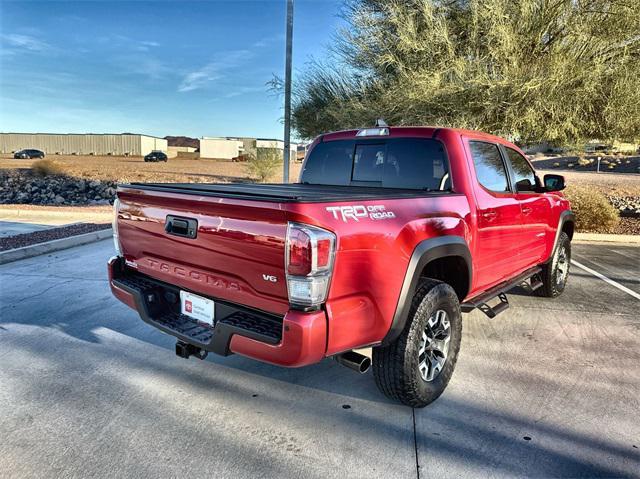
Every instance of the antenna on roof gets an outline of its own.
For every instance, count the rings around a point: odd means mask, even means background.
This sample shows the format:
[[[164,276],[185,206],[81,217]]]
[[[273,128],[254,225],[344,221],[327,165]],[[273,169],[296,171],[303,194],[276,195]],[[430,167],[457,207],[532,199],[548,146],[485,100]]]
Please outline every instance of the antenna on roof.
[[[386,127],[390,126],[381,118],[379,118],[376,120],[375,127]]]

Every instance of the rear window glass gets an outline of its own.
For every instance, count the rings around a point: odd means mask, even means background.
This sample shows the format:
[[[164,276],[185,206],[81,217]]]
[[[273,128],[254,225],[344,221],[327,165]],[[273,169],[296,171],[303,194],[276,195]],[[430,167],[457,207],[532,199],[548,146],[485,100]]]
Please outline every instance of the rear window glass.
[[[390,188],[411,189],[442,190],[450,189],[450,184],[448,164],[443,145],[439,141],[428,139],[399,138],[383,140],[378,139],[364,140],[339,140],[320,143],[310,153],[301,176],[302,183],[344,186],[378,186]]]

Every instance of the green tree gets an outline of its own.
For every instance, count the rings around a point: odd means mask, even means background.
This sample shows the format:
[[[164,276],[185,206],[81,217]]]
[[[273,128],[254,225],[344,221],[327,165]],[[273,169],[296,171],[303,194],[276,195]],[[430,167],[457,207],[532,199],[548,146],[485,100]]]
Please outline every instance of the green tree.
[[[612,139],[636,139],[640,137],[640,0],[351,0],[343,13],[348,26],[338,33],[328,63],[312,63],[301,73],[294,91],[293,126],[302,138],[311,138],[325,131],[370,126],[378,116],[395,125],[426,125],[453,126],[484,130],[523,141],[577,142],[589,138]]]
[[[256,178],[259,182],[264,182],[270,178],[274,174],[277,167],[283,164],[283,155],[281,150],[274,148],[257,148],[256,154],[250,153],[247,154],[248,157],[246,165],[247,172],[251,177]]]

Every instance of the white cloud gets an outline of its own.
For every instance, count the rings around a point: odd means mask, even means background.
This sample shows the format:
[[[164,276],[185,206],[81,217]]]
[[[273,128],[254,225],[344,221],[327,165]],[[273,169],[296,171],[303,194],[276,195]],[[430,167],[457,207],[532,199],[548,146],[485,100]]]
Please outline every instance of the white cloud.
[[[262,85],[260,86],[251,86],[241,87],[228,93],[224,95],[224,98],[231,98],[239,96],[246,94],[258,92],[262,91],[266,91],[266,85]]]
[[[153,41],[140,41],[134,45],[134,49],[138,50],[139,51],[148,51],[152,48],[158,47],[161,45],[157,42]]]
[[[258,54],[257,50],[265,48],[282,39],[282,34],[272,36],[263,38],[251,44],[251,49],[244,49],[221,53],[217,58],[198,69],[185,74],[182,81],[178,87],[178,92],[186,92],[198,89],[203,88],[209,83],[223,78],[228,71],[246,64]],[[224,95],[228,98],[263,89],[262,87],[243,87]]]
[[[161,45],[158,41],[140,40],[125,35],[117,34],[111,34],[104,36],[98,37],[97,40],[100,44],[105,45],[120,50],[128,50],[146,52]]]
[[[274,43],[280,41],[284,39],[284,37],[281,33],[270,37],[266,37],[255,42],[251,45],[255,48],[263,48],[269,46]]]
[[[152,79],[159,79],[163,77],[172,72],[172,69],[160,60],[153,58],[143,58],[140,63],[140,72],[145,75]]]
[[[9,46],[11,48],[25,50],[33,52],[42,52],[51,49],[51,45],[31,35],[17,34],[2,34],[0,37],[5,45]]]
[[[184,75],[183,79],[178,88],[178,92],[186,92],[202,88],[211,82],[222,78],[226,72],[247,63],[250,59],[254,57],[254,53],[248,50],[235,50],[228,52],[222,53],[213,61],[196,70],[189,72]]]

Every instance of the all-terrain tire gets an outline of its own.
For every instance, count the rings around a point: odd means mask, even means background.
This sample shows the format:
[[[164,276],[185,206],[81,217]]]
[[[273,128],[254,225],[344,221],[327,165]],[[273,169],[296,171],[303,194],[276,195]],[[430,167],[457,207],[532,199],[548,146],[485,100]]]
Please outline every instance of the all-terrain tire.
[[[391,399],[413,407],[424,407],[434,401],[442,394],[453,374],[460,346],[462,330],[462,320],[458,297],[450,285],[436,280],[426,279],[421,282],[414,295],[405,327],[399,337],[392,344],[373,348],[372,364],[375,381],[381,392]],[[429,319],[440,310],[445,311],[449,322],[450,336],[447,357],[439,373],[430,382],[423,379],[419,369],[419,351],[423,334]]]
[[[565,232],[561,232],[558,241],[556,248],[550,261],[543,265],[540,275],[543,285],[534,292],[539,296],[553,298],[558,297],[565,289],[569,274],[571,255],[571,243],[569,237]],[[566,267],[566,272],[563,273],[563,267]]]

